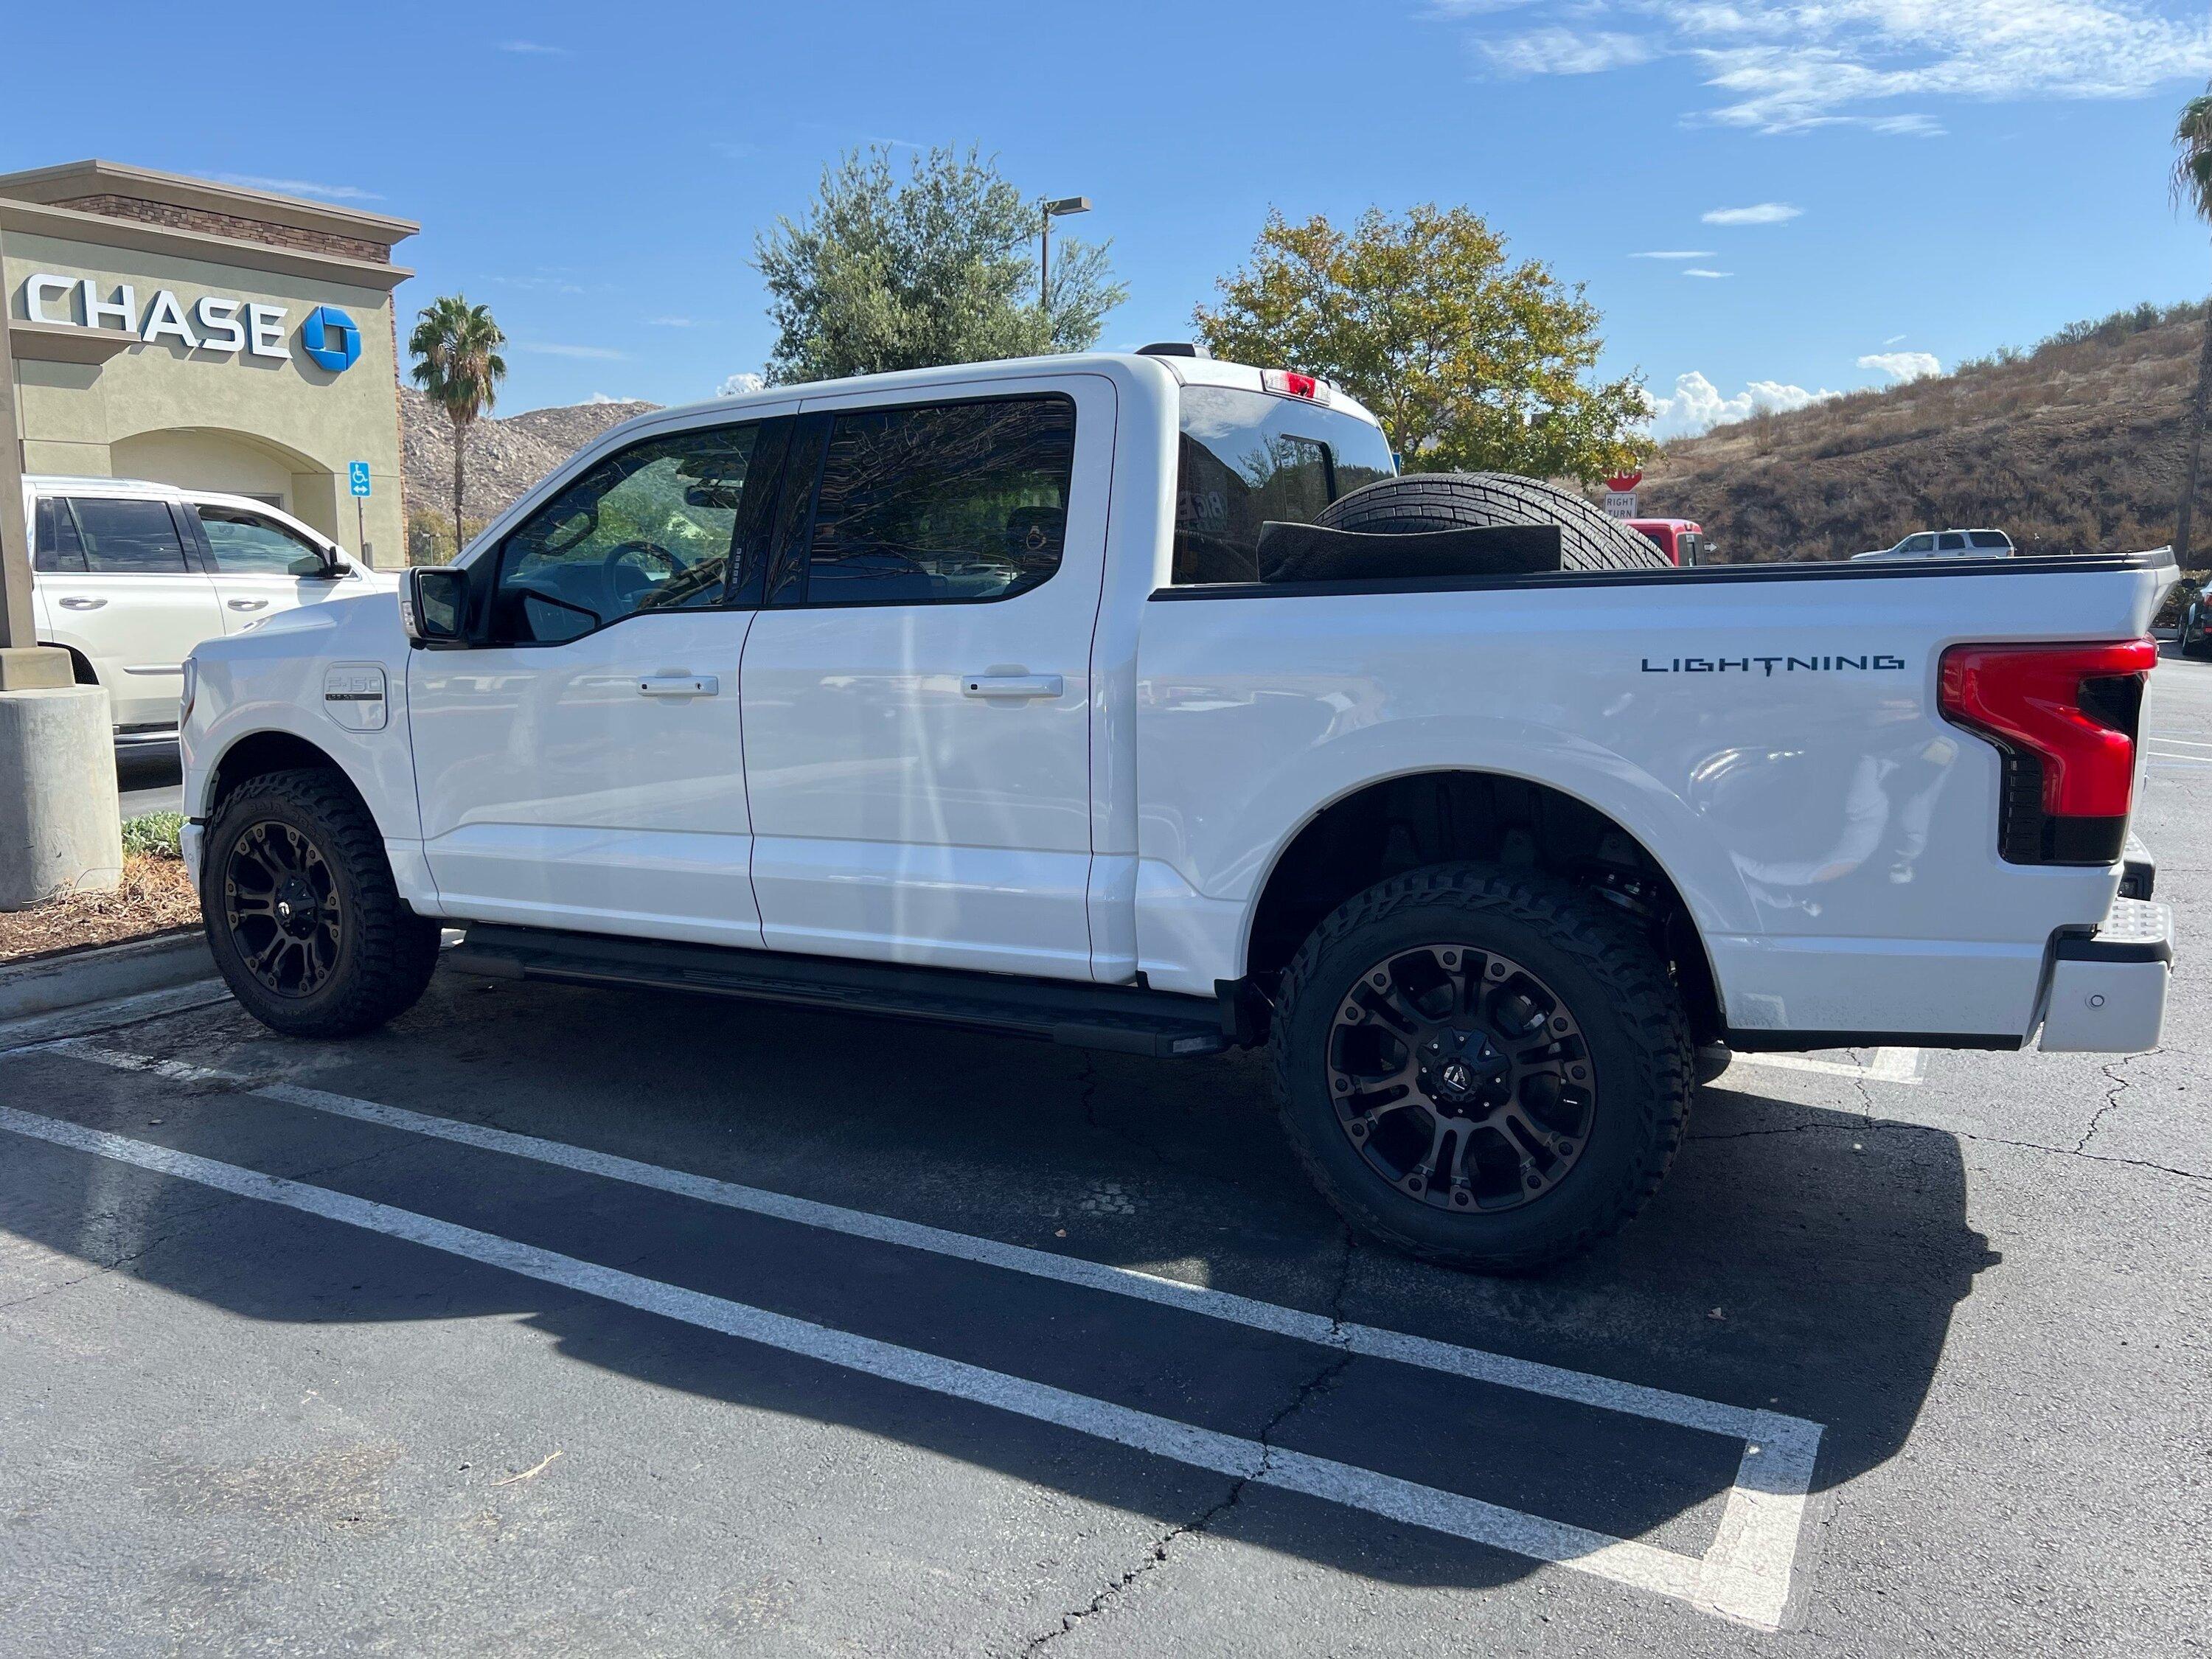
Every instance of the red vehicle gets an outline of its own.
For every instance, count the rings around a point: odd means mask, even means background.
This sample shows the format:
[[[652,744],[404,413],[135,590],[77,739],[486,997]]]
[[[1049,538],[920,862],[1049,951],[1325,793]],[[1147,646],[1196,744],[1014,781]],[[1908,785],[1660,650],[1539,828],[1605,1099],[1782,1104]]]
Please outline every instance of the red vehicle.
[[[1656,544],[1676,566],[1691,567],[1705,562],[1711,548],[1698,522],[1680,519],[1632,519],[1624,520],[1628,528],[1638,532]]]

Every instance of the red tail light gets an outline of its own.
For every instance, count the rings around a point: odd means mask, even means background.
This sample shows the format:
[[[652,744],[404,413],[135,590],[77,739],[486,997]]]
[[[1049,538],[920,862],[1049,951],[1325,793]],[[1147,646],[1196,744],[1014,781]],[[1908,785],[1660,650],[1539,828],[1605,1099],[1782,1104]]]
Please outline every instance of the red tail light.
[[[2158,657],[2154,641],[2142,639],[2119,642],[2039,646],[1964,645],[1946,651],[1941,663],[1941,708],[1947,718],[1990,739],[2005,757],[2005,787],[2000,830],[2000,853],[2010,862],[2106,864],[2122,856],[2135,777],[2137,725],[2143,686]]]
[[[1312,375],[1291,371],[1269,369],[1262,371],[1263,386],[1268,391],[1278,394],[1295,397],[1327,404],[1331,397],[1328,383]]]

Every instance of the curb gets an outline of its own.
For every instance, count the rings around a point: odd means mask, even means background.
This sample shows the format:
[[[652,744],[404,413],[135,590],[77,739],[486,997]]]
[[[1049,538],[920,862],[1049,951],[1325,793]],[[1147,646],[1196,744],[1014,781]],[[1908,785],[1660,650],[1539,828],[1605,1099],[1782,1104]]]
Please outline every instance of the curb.
[[[204,935],[196,929],[189,933],[168,934],[0,965],[0,1022],[9,1022],[213,979],[216,973]]]

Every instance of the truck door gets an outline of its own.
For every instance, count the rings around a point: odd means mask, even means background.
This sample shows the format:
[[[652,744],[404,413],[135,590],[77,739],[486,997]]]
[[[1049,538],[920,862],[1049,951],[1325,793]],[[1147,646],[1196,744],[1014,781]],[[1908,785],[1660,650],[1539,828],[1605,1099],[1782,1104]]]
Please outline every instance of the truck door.
[[[1103,376],[978,382],[975,388],[808,399],[795,437],[787,490],[769,597],[748,639],[743,673],[748,788],[754,823],[753,884],[767,945],[777,949],[1079,979],[1090,976],[1090,658],[1102,586],[1116,398]]]
[[[222,636],[224,629],[210,578],[186,560],[186,530],[166,499],[90,495],[42,499],[37,511],[36,583],[43,594],[53,642],[74,647],[86,657],[109,696],[112,719],[118,730],[163,731],[178,726],[183,660],[201,641]]]
[[[761,936],[751,895],[738,678],[742,647],[761,586],[760,531],[773,496],[787,422],[757,419],[695,423],[644,437],[586,465],[486,553],[483,644],[410,653],[410,718],[426,858],[447,914],[459,918],[754,946]]]

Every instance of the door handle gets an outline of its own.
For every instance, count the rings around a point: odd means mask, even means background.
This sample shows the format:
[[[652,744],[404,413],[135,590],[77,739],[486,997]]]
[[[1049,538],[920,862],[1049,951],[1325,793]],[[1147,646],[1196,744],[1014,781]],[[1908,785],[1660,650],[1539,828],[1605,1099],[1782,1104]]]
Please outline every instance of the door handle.
[[[719,678],[713,675],[672,675],[640,678],[635,683],[639,694],[649,696],[684,697],[715,696],[719,694]]]
[[[234,599],[228,601],[230,609],[240,611],[252,611],[265,608],[269,602],[265,599]]]
[[[103,607],[107,602],[106,599],[75,596],[62,599],[58,602],[62,608],[75,611],[90,611]]]
[[[963,678],[963,695],[972,697],[988,699],[1011,699],[1057,698],[1063,694],[1063,678],[1057,675],[969,675]]]

